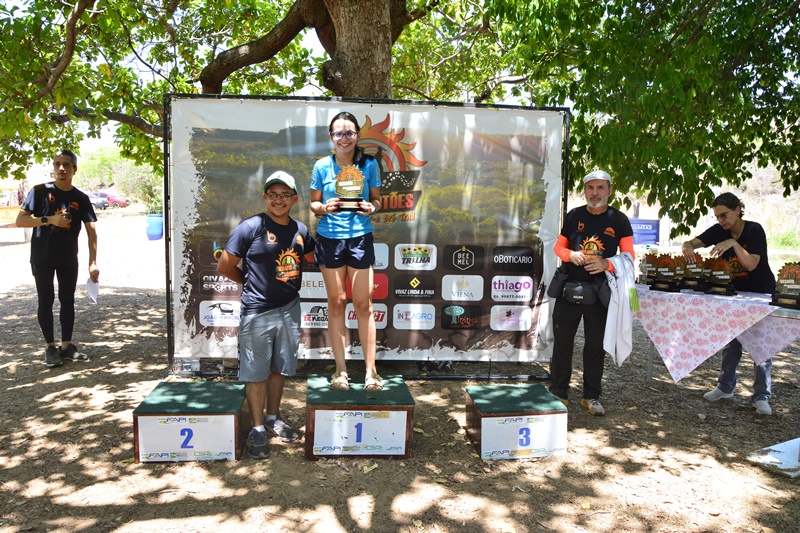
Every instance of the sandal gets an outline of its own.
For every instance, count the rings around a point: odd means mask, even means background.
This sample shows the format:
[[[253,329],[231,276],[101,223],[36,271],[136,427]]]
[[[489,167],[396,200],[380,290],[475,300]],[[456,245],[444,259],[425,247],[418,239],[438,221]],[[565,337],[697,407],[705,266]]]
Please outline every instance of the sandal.
[[[343,371],[334,373],[331,379],[330,385],[331,389],[340,390],[348,390],[349,388],[348,376],[347,372]]]
[[[365,382],[365,390],[369,392],[378,392],[383,390],[384,383],[382,378],[375,372],[371,372],[366,375]]]

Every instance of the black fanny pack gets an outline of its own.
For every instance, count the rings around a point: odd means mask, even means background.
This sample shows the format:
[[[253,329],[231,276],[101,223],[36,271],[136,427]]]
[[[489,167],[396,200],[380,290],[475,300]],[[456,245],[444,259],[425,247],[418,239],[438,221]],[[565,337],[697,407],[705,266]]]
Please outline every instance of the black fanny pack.
[[[606,279],[599,281],[569,281],[565,283],[563,291],[563,296],[565,300],[571,303],[585,305],[591,305],[599,300],[603,306],[607,308],[610,300],[611,290]]]

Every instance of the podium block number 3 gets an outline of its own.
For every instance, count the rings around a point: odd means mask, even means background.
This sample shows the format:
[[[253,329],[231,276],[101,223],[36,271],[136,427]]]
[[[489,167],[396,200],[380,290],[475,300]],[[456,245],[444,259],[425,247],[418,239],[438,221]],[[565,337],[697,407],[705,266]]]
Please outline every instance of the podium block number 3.
[[[531,445],[531,432],[529,427],[523,427],[519,429],[519,433],[520,437],[518,442],[520,446],[525,447]]]

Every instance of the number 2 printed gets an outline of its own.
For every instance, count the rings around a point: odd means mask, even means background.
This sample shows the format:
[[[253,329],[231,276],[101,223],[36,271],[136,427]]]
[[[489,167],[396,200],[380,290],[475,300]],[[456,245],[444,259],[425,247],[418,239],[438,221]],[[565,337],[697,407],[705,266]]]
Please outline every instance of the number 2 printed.
[[[183,450],[184,448],[189,449],[193,448],[193,445],[190,445],[189,443],[193,436],[193,431],[189,428],[184,428],[180,430],[180,435],[186,437],[180,446]]]

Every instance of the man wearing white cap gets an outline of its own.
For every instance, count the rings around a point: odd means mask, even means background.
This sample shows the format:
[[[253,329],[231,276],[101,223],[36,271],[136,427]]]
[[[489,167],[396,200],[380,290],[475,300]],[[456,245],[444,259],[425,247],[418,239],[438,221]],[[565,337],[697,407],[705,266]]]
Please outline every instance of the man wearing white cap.
[[[252,419],[253,428],[248,437],[248,456],[261,460],[269,456],[268,436],[275,436],[287,441],[297,440],[299,434],[280,417],[279,410],[286,376],[291,376],[296,372],[300,330],[300,306],[299,291],[301,287],[303,256],[313,257],[315,241],[304,224],[291,218],[289,214],[298,199],[295,181],[292,176],[279,170],[265,180],[263,196],[267,209],[241,222],[234,230],[218,263],[217,272],[242,285],[240,326],[239,333],[239,380],[246,382],[246,396]]]
[[[572,361],[575,335],[582,318],[584,323],[583,376],[583,399],[581,404],[593,416],[604,416],[605,410],[599,401],[604,366],[605,352],[603,345],[607,315],[607,308],[594,292],[593,287],[604,281],[606,271],[613,271],[613,266],[608,259],[619,252],[629,252],[633,258],[633,231],[629,220],[626,215],[608,205],[608,200],[612,192],[611,177],[607,172],[597,170],[584,177],[584,194],[588,204],[568,211],[563,226],[554,248],[555,254],[564,262],[569,276],[563,296],[556,299],[553,313],[554,349],[550,367],[550,391],[567,406],[572,367]]]

